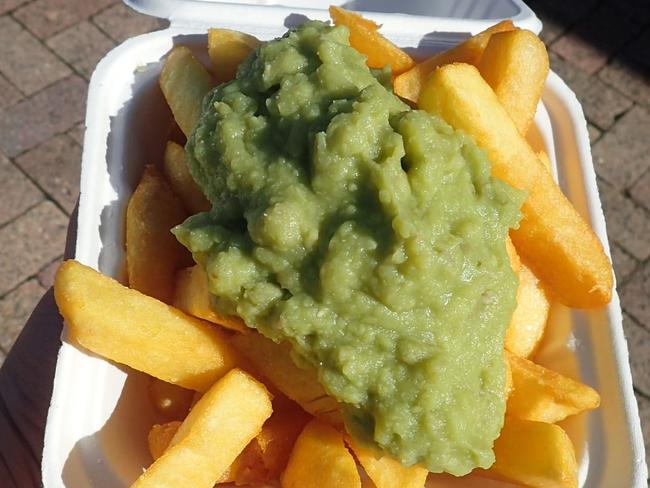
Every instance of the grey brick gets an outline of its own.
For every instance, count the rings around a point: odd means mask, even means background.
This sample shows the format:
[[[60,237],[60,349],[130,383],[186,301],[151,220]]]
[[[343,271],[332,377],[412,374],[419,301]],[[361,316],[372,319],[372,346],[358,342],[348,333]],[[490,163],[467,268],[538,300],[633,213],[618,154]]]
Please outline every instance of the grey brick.
[[[620,293],[622,305],[625,311],[645,327],[650,328],[650,262],[646,262],[636,270],[628,282],[620,288]]]
[[[94,17],[92,21],[111,37],[115,42],[120,43],[131,37],[159,29],[165,26],[166,22],[156,18],[138,13],[119,2]]]
[[[54,282],[55,275],[59,267],[62,262],[62,256],[60,256],[42,269],[38,272],[37,279],[41,286],[47,289],[53,286]]]
[[[611,243],[611,249],[612,259],[617,281],[619,285],[625,282],[629,278],[636,268],[638,264],[637,260],[635,259],[626,252],[616,243]]]
[[[617,90],[638,103],[646,106],[650,106],[650,73],[639,65],[625,61],[620,58],[616,58],[601,70],[598,75],[600,79]]]
[[[24,96],[5,78],[0,74],[0,109],[10,106],[20,101]]]
[[[650,395],[650,375],[646,374],[650,371],[650,331],[637,323],[628,315],[623,313],[623,325],[628,345],[630,364],[632,371],[634,387],[646,395]]]

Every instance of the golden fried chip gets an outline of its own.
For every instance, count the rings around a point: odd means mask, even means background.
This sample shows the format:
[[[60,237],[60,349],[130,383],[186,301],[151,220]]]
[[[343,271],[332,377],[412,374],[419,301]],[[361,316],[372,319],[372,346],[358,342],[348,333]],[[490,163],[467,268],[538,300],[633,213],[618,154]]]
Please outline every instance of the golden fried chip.
[[[434,69],[445,64],[456,63],[467,63],[477,66],[486,47],[492,35],[501,32],[511,31],[515,28],[511,20],[504,20],[473,36],[453,48],[435,55],[427,60],[417,64],[394,79],[393,86],[395,93],[399,96],[414,103],[418,101],[427,79]]]
[[[361,488],[361,480],[353,456],[345,447],[342,434],[331,426],[319,420],[314,419],[306,426],[298,438],[292,452],[286,469],[282,477],[281,482],[283,488],[320,488],[324,487],[333,488]]]
[[[491,36],[478,64],[481,75],[494,91],[498,99],[509,114],[520,133],[525,136],[533,121],[538,104],[540,100],[549,69],[549,59],[544,43],[533,33],[527,30],[518,29],[516,30],[497,33]]]
[[[528,197],[522,208],[523,217],[519,228],[511,231],[510,235],[520,255],[533,271],[565,305],[578,308],[601,307],[610,301],[613,282],[612,268],[600,242],[589,226],[567,199],[520,133],[492,90],[473,65],[451,64],[436,69],[430,77],[420,98],[420,107],[443,117],[450,125],[473,136],[478,144],[485,149],[492,164],[493,175],[517,188],[527,191]]]
[[[159,79],[159,85],[177,123],[188,138],[201,114],[203,98],[214,85],[212,77],[186,46],[176,46],[169,54],[163,66]]]
[[[233,369],[206,392],[181,424],[165,452],[133,484],[131,488],[212,488],[222,475],[246,446],[260,431],[265,421],[272,413],[271,398],[265,387],[246,373],[238,369]]]
[[[113,279],[75,261],[69,259],[61,265],[55,277],[54,292],[57,305],[67,324],[71,341],[101,356],[185,388],[204,392],[216,381],[240,362],[239,356],[229,343],[226,334],[207,322],[191,317],[172,307],[132,289],[125,287]]]
[[[194,180],[187,165],[185,150],[182,146],[169,140],[166,145],[164,157],[164,173],[175,194],[179,196],[185,208],[189,214],[194,214],[211,210],[211,206],[199,187]]]
[[[578,381],[569,378],[526,359],[508,353],[508,359],[512,373],[513,389],[508,399],[507,412],[510,416],[522,419],[553,423],[560,421],[569,416],[599,407],[600,397],[594,389]]]
[[[186,249],[179,243],[171,232],[172,228],[181,223],[187,216],[179,199],[175,196],[163,177],[154,166],[146,166],[140,182],[129,201],[126,216],[126,257],[129,286],[147,295],[167,303],[171,302],[174,286],[174,277],[177,269],[187,262],[190,258]]]
[[[208,30],[208,51],[214,70],[216,81],[220,84],[234,79],[238,67],[243,60],[255,49],[262,43],[253,36],[237,31],[219,28],[212,28]]]

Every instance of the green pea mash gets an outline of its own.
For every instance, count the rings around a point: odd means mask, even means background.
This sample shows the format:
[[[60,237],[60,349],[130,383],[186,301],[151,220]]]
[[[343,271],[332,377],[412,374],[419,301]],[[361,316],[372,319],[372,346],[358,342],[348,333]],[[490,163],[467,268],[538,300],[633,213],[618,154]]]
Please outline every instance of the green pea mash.
[[[212,211],[192,216],[174,232],[207,272],[214,306],[221,312],[241,316],[247,325],[276,341],[289,341],[298,365],[315,368],[326,391],[341,403],[347,429],[362,441],[381,447],[407,465],[422,463],[431,471],[462,475],[477,467],[489,467],[494,461],[492,446],[502,427],[505,408],[504,334],[516,302],[517,279],[510,267],[504,242],[509,228],[517,225],[523,195],[490,175],[490,162],[469,136],[455,131],[439,117],[409,107],[391,92],[388,72],[367,69],[364,56],[349,46],[347,29],[309,21],[280,39],[264,44],[239,67],[236,80],[217,87],[205,98],[202,116],[186,147],[191,173],[214,207]]]

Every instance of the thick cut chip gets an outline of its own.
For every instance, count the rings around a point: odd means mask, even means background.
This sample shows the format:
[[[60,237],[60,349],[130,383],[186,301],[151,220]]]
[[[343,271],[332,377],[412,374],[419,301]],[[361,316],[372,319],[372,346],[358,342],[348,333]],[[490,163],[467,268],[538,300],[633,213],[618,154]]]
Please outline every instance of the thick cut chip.
[[[506,248],[512,269],[515,273],[519,273],[521,266],[521,262],[518,254],[517,253],[513,243],[509,236],[506,239]]]
[[[508,360],[512,374],[513,384],[513,389],[509,397],[506,410],[510,416],[522,419],[553,423],[560,421],[569,416],[599,407],[600,397],[594,389],[580,382],[567,377],[523,358],[508,353]]]
[[[179,199],[175,196],[163,177],[154,166],[147,166],[138,185],[129,202],[126,215],[126,255],[128,279],[130,287],[159,300],[170,303],[173,295],[175,271],[188,259],[187,250],[179,243],[171,232],[173,227],[183,222],[187,216]]]
[[[199,186],[195,182],[189,171],[186,160],[185,149],[175,142],[167,141],[164,157],[164,173],[172,188],[175,193],[181,200],[185,208],[189,214],[194,214],[210,210],[210,205]]]
[[[552,173],[552,164],[549,157],[545,151],[541,150],[537,152],[537,156],[549,173]]]
[[[226,334],[208,323],[189,316],[174,308],[139,292],[125,287],[113,279],[75,261],[69,259],[61,265],[56,275],[54,289],[56,303],[67,324],[71,341],[101,356],[144,372],[163,380],[193,390],[204,391],[239,362],[238,355],[229,343]]]
[[[330,6],[329,11],[331,17],[336,25],[343,25],[348,28],[350,45],[367,57],[367,65],[372,68],[382,68],[390,65],[393,75],[398,75],[409,69],[415,64],[410,56],[379,33],[377,25],[357,14],[335,6]]]
[[[239,352],[248,359],[258,373],[265,377],[273,385],[285,395],[296,402],[306,411],[335,425],[343,424],[338,403],[331,397],[327,395],[322,386],[318,381],[315,371],[311,369],[302,369],[296,366],[290,356],[290,347],[287,343],[277,344],[258,333],[236,335],[232,337],[232,343]]]
[[[393,458],[388,455],[378,453],[369,448],[363,447],[348,436],[345,440],[348,445],[351,449],[368,476],[374,484],[375,488],[422,488],[426,481],[428,470],[422,466],[416,465],[410,467],[406,467]]]
[[[131,488],[212,488],[222,475],[246,446],[260,431],[265,421],[272,414],[271,397],[265,387],[246,373],[238,369],[233,369],[215,384],[204,394],[178,429],[164,454],[153,463],[138,479]]]
[[[520,133],[492,90],[483,79],[475,67],[465,64],[450,64],[436,69],[429,79],[420,99],[420,108],[439,115],[455,128],[462,130],[475,138],[478,145],[485,149],[492,164],[493,175],[515,187],[529,192],[522,209],[523,217],[519,228],[511,231],[510,235],[519,253],[532,270],[565,305],[577,308],[601,307],[610,301],[613,281],[612,268],[600,242],[589,226],[567,199]]]
[[[152,378],[149,384],[148,392],[150,400],[156,411],[168,420],[182,420],[187,414],[193,401],[195,392],[164,381],[157,378]]]
[[[546,293],[538,279],[527,266],[521,265],[518,273],[519,283],[517,294],[517,304],[506,333],[505,345],[506,349],[518,356],[526,358],[531,356],[540,342],[545,330],[550,308],[550,304]]]
[[[208,288],[208,281],[205,272],[199,264],[195,266],[181,270],[177,274],[175,282],[175,289],[173,301],[174,306],[189,314],[233,330],[241,332],[250,331],[239,317],[221,314],[215,311],[210,304]]]
[[[203,98],[214,85],[212,77],[186,46],[176,46],[169,54],[163,66],[159,79],[159,85],[177,123],[186,136],[190,135],[201,114]]]
[[[442,65],[459,62],[478,66],[482,55],[492,35],[501,32],[513,31],[515,28],[511,20],[504,20],[473,36],[453,48],[435,55],[427,60],[417,64],[404,73],[396,77],[393,84],[394,90],[397,95],[412,102],[417,103],[421,92],[425,85],[427,79],[434,69]]]
[[[208,30],[208,51],[214,70],[215,78],[218,83],[223,83],[234,79],[238,67],[243,60],[262,43],[253,36],[237,31],[219,28],[212,28]]]
[[[353,456],[345,447],[342,434],[331,426],[319,420],[314,419],[306,426],[298,438],[292,452],[286,469],[281,480],[282,488],[361,488],[361,480]]]
[[[496,460],[493,466],[488,470],[481,473],[488,476],[500,478],[534,488],[577,488],[577,465],[574,448],[569,437],[561,427],[551,424],[517,419],[506,415],[505,423],[499,438],[495,442],[494,449]]]
[[[181,421],[173,421],[163,424],[155,424],[148,433],[148,445],[150,453],[154,461],[161,457],[167,449],[173,438],[181,425]]]
[[[531,31],[517,29],[517,30],[498,33],[491,36],[478,65],[480,73],[491,87],[510,116],[521,134],[526,135],[535,115],[549,69],[549,57],[543,42]]]

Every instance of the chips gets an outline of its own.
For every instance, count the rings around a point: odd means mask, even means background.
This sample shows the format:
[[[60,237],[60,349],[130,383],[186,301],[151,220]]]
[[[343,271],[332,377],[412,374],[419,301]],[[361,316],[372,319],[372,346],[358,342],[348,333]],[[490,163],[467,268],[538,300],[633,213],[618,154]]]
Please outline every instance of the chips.
[[[603,306],[610,301],[613,281],[611,264],[595,234],[563,194],[549,173],[522,136],[488,84],[484,81],[475,67],[461,63],[442,66],[433,72],[420,98],[420,107],[441,116],[454,128],[463,130],[474,137],[477,143],[485,149],[492,163],[493,175],[528,193],[528,197],[522,208],[523,218],[518,229],[512,230],[510,234],[519,253],[561,302],[571,307],[586,308]]]
[[[55,279],[55,298],[69,328],[69,340],[96,353],[154,376],[148,391],[153,406],[166,423],[153,425],[147,439],[154,462],[133,487],[211,487],[216,483],[262,484],[281,480],[283,487],[361,487],[356,458],[376,488],[420,488],[428,477],[425,467],[405,467],[386,455],[362,446],[344,434],[340,406],[326,393],[312,370],[297,368],[290,356],[288,344],[278,344],[247,328],[239,318],[222,315],[212,308],[205,273],[198,265],[180,269],[188,257],[169,231],[187,215],[211,209],[189,171],[182,146],[168,141],[163,162],[164,174],[148,165],[127,209],[127,263],[130,289],[76,262],[64,262]],[[330,8],[334,22],[349,27],[351,44],[368,57],[369,67],[393,67],[395,93],[441,115],[453,126],[467,131],[489,152],[495,175],[529,192],[521,228],[505,241],[512,267],[520,282],[515,310],[505,339],[508,401],[504,427],[495,444],[496,464],[480,474],[534,487],[574,488],[577,483],[577,464],[571,440],[555,422],[598,406],[600,399],[594,389],[530,361],[545,330],[551,299],[555,295],[568,304],[581,307],[601,306],[611,294],[611,267],[594,235],[553,182],[546,153],[535,154],[523,137],[531,125],[548,69],[548,56],[539,38],[504,21],[417,66],[407,54],[382,36],[376,23],[335,6]],[[214,85],[213,78],[187,47],[177,46],[169,54],[160,76],[160,85],[177,124],[189,136],[200,114],[203,97]],[[209,29],[208,50],[217,82],[231,80],[240,62],[261,43],[254,37],[225,29]],[[196,392],[205,392],[192,408]],[[278,393],[272,403],[270,391]]]

